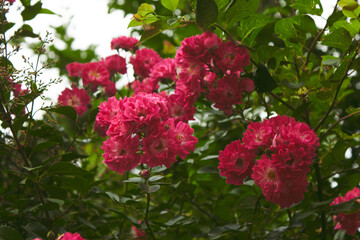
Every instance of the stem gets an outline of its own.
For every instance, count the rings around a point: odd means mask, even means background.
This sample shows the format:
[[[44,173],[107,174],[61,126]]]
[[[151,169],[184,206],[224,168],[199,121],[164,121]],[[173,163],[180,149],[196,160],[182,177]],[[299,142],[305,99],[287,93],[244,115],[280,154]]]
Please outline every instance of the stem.
[[[289,221],[289,228],[292,220],[292,215],[290,210],[288,209],[286,209],[288,215]]]
[[[315,173],[316,173],[317,187],[317,192],[318,198],[320,202],[323,200],[322,189],[322,180],[319,163],[317,158],[314,163]],[[320,215],[321,225],[321,239],[326,240],[327,236],[326,230],[327,228],[326,215],[325,211],[321,211]]]
[[[278,1],[279,0],[275,0],[275,4],[277,8],[281,18],[284,18],[284,15],[281,13],[280,8]]]
[[[271,96],[272,96],[283,104],[287,107],[293,111],[295,111],[295,108],[293,107],[283,100],[277,95],[272,92],[269,92]]]
[[[23,143],[24,147],[26,143],[28,138],[31,125],[31,123],[33,119],[33,115],[34,105],[35,99],[33,99],[31,103],[31,109],[29,117],[30,117],[27,129],[25,136],[25,138]],[[39,49],[40,49],[37,58],[36,65],[34,71],[34,84],[36,85],[38,73],[38,66],[43,47],[44,47],[44,42],[41,40],[42,43]]]
[[[309,50],[308,51],[306,60],[303,66],[303,70],[306,67],[309,61],[309,60],[311,53],[317,42],[328,26],[328,21],[327,21],[324,27],[318,34],[315,38],[310,46]],[[336,11],[337,7],[337,3],[336,3],[332,13],[330,16]]]
[[[201,207],[198,203],[191,199],[190,202],[200,211],[210,218],[216,225],[219,225],[218,221],[213,217],[215,216],[213,216]]]
[[[45,201],[41,192],[37,181],[35,183],[35,187],[40,199],[41,203],[44,206],[45,205]],[[47,220],[51,225],[52,222],[50,218],[50,216],[47,210],[45,209],[44,209]]]
[[[350,117],[360,113],[360,111],[357,111],[341,118],[331,125],[319,138],[321,140],[327,135],[329,131],[339,123],[344,120]]]
[[[338,95],[340,91],[340,89],[344,81],[344,80],[347,76],[347,74],[349,70],[357,55],[358,54],[354,54],[354,57],[351,59],[349,64],[341,79],[340,80],[336,90],[336,92],[334,96],[333,100],[329,108],[324,117],[323,117],[315,128],[314,131],[316,132],[321,126],[329,115],[332,109],[335,105],[336,100]],[[359,46],[356,51],[358,51],[360,46]]]
[[[360,172],[360,167],[355,168],[345,169],[334,173],[326,176],[324,177],[323,178],[323,179],[327,179],[337,174],[339,174],[347,172],[352,172],[352,171],[356,172]]]
[[[151,194],[147,193],[147,204],[145,218],[144,220],[148,230],[150,234],[151,239],[155,240],[155,238],[149,223],[148,222],[149,207],[150,205],[150,195]]]

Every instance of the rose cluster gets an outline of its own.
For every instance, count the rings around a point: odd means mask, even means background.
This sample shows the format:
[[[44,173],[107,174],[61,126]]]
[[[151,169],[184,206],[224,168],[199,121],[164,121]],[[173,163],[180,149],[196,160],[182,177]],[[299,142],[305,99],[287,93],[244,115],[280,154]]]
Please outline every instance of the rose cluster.
[[[251,177],[262,190],[264,195],[267,200],[278,204],[283,208],[289,207],[293,204],[302,200],[308,184],[306,176],[309,171],[312,160],[316,155],[316,149],[319,145],[319,140],[314,132],[307,124],[295,121],[295,119],[287,116],[277,116],[261,122],[251,122],[243,136],[242,141],[238,140],[233,142],[226,146],[224,151],[220,151],[219,157],[220,163],[219,167],[221,175],[226,177],[229,184],[241,185],[246,177]]]
[[[58,98],[58,103],[61,105],[72,106],[80,116],[87,110],[87,105],[89,104],[91,99],[89,95],[97,91],[100,86],[108,97],[116,95],[116,88],[114,78],[114,74],[126,74],[127,70],[126,59],[116,53],[97,62],[82,63],[74,62],[66,65],[69,77],[77,78],[81,78],[82,80],[83,89],[73,86],[72,89],[67,88],[62,92]],[[127,42],[134,42],[133,38],[123,37],[121,42],[116,44],[115,47],[120,48],[122,42],[122,47]],[[129,48],[132,43],[126,46]]]
[[[359,211],[352,213],[340,213],[334,216],[333,219],[336,224],[335,229],[344,230],[345,230],[347,234],[351,235],[355,235],[360,225],[359,216],[360,218],[360,209]],[[360,189],[356,186],[354,189],[346,193],[344,197],[340,196],[334,199],[332,203],[330,205],[334,206],[335,205],[347,202],[355,198],[359,198],[360,196]],[[360,199],[355,200],[359,202],[360,202]]]
[[[182,41],[181,45],[176,54],[175,59],[162,59],[156,52],[151,49],[143,49],[137,50],[130,60],[137,77],[133,84],[135,93],[140,92],[145,92],[149,93],[158,91],[159,83],[175,83],[175,90],[169,97],[173,107],[172,113],[174,117],[178,118],[183,121],[191,120],[195,111],[194,104],[198,96],[202,93],[212,101],[216,107],[228,114],[232,114],[232,105],[241,103],[242,96],[242,92],[252,92],[255,87],[254,82],[250,79],[242,76],[244,66],[249,66],[250,56],[246,48],[237,43],[232,41],[224,42],[215,34],[210,32],[205,33],[187,38]]]
[[[250,56],[246,48],[240,45],[240,43],[232,41],[224,42],[215,34],[210,32],[205,33],[187,38],[183,40],[175,58],[178,75],[177,85],[174,93],[181,92],[184,96],[188,103],[193,104],[202,91],[216,105],[213,105],[228,114],[232,114],[232,105],[242,103],[241,96],[243,91],[252,92],[255,87],[252,80],[242,76],[243,67],[249,66]]]
[[[140,163],[147,164],[150,168],[163,165],[170,167],[172,163],[176,162],[176,156],[178,155],[183,159],[190,151],[194,151],[197,138],[192,136],[193,130],[188,124],[170,117],[167,99],[165,95],[153,93],[143,93],[141,92],[130,97],[126,97],[118,100],[113,96],[99,106],[99,112],[96,117],[96,125],[105,132],[110,138],[103,142],[104,162],[111,169],[121,174],[134,168]]]
[[[56,239],[57,240],[85,240],[84,237],[83,239],[79,233],[74,233],[66,232]],[[43,240],[39,238],[34,238],[36,239],[32,239],[35,240]]]

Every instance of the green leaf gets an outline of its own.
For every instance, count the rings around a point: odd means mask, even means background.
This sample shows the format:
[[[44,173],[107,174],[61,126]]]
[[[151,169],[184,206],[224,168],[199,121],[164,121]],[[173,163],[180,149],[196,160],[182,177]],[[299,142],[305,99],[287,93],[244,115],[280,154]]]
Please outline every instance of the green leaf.
[[[344,240],[346,235],[346,230],[338,230],[335,235],[333,240]]]
[[[30,6],[31,0],[20,0],[24,7],[25,6],[26,8],[26,6]]]
[[[12,22],[6,22],[6,24],[4,26],[3,33],[4,33],[10,29],[16,24]]]
[[[87,158],[90,156],[86,155],[82,155],[77,153],[71,152],[67,153],[66,153],[62,155],[61,161],[68,162],[66,161],[71,161],[76,159]]]
[[[151,173],[157,173],[162,172],[167,169],[166,166],[156,166],[151,169]]]
[[[120,199],[118,195],[112,192],[108,191],[104,193],[111,199],[117,202],[120,202]]]
[[[52,14],[50,15],[57,14],[52,11],[48,9],[44,8],[42,8],[39,12],[39,14]]]
[[[359,33],[360,29],[360,22],[356,19],[351,19],[349,24],[349,22],[345,20],[341,20],[337,21],[333,24],[334,27],[338,29],[340,28],[344,28],[345,29],[349,32],[351,37],[353,37],[357,34]]]
[[[338,48],[345,51],[346,50],[348,49],[351,43],[351,38],[349,32],[343,28],[338,28],[329,34],[325,36],[324,41],[323,39],[322,44],[331,47]]]
[[[293,4],[289,5],[292,7],[299,10],[301,13],[306,14],[318,15],[320,16],[322,14],[323,10],[320,0],[295,0]]]
[[[218,7],[215,1],[213,0],[199,0],[197,1],[196,10],[196,21],[197,25],[204,29],[205,29],[210,25],[216,22],[217,21],[218,11]]]
[[[259,6],[259,0],[230,0],[227,5],[224,6],[223,4],[219,5],[222,7],[220,9],[219,20],[227,24],[235,23],[235,22],[245,18],[251,16],[258,10]]]
[[[10,227],[6,226],[0,226],[0,240],[23,240],[23,239],[20,233],[16,230]]]
[[[218,174],[219,172],[220,171],[216,168],[211,166],[203,166],[205,167],[201,167],[197,172],[198,173],[214,173]]]
[[[70,106],[58,106],[57,108],[51,109],[50,110],[50,111],[58,113],[63,115],[75,121],[76,121],[77,114],[74,108]]]
[[[34,235],[39,238],[47,239],[47,235],[48,229],[43,225],[37,222],[30,222],[32,223],[28,223],[24,228],[27,232],[33,235]]]
[[[330,55],[325,55],[323,56],[322,57],[322,63],[320,64],[325,65],[337,65],[341,62],[340,61],[339,57],[337,57]]]
[[[140,182],[138,184],[141,190],[148,193],[149,190],[149,186],[144,183]]]
[[[31,154],[33,154],[41,151],[47,149],[47,150],[54,146],[59,144],[58,142],[48,141],[44,142],[38,144],[34,147],[33,148]]]
[[[21,31],[20,30],[19,36],[24,37],[30,37],[34,38],[39,36],[38,35],[34,33],[32,27],[30,25],[24,24],[23,25],[20,29]]]
[[[308,108],[311,102],[306,102],[300,105],[300,106],[296,108],[292,116],[297,120],[303,120],[303,116],[305,112]]]
[[[240,25],[237,29],[237,33],[238,33],[240,37],[245,38],[254,30],[265,26],[270,23],[275,21],[274,19],[266,15],[260,14],[255,14],[250,17],[245,18],[240,21]]]
[[[129,23],[128,28],[130,27],[134,27],[143,25],[145,27],[150,24],[157,21],[159,19],[158,18],[155,13],[154,9],[151,4],[144,3],[139,6],[137,13],[133,15],[133,18],[131,22]]]
[[[360,12],[360,7],[358,3],[354,0],[343,0],[339,1],[338,5],[342,7],[342,11],[344,15],[350,18],[355,18],[356,20],[359,16]]]
[[[145,181],[143,178],[139,177],[132,177],[134,178],[130,178],[128,179],[123,181],[123,182],[128,183],[144,183]]]
[[[161,19],[152,24],[150,29],[145,31],[144,32],[141,37],[139,42],[141,43],[149,39],[162,32],[166,30],[172,29],[180,26],[180,23],[178,22],[171,25],[169,25],[165,19]]]
[[[68,176],[80,176],[86,178],[90,178],[93,174],[79,167],[74,164],[67,162],[57,162],[48,169],[48,173],[53,175]]]
[[[166,221],[165,225],[170,226],[176,225],[178,223],[182,220],[186,218],[183,216],[177,216],[171,219],[167,222]]]
[[[178,5],[179,1],[180,0],[161,0],[161,4],[166,8],[173,12],[175,11]]]
[[[256,88],[260,93],[269,92],[273,90],[277,85],[273,78],[271,76],[265,65],[261,64],[260,63],[257,67],[253,80],[254,80]]]
[[[33,19],[41,10],[42,9],[42,5],[41,1],[40,1],[35,4],[31,6],[25,6],[25,8],[21,13],[23,20],[25,21]]]
[[[145,17],[150,14],[155,13],[155,11],[152,5],[145,3],[144,3],[140,5],[138,9],[137,14],[141,16],[141,17]]]
[[[153,185],[148,188],[148,193],[153,193],[157,192],[160,188],[160,185]]]
[[[151,177],[147,180],[150,182],[154,182],[159,180],[165,177],[161,175],[156,175]]]
[[[284,39],[282,40],[292,39],[296,37],[297,33],[295,28],[294,25],[297,22],[292,18],[283,18],[276,22],[275,27],[275,33],[279,34],[279,38]]]

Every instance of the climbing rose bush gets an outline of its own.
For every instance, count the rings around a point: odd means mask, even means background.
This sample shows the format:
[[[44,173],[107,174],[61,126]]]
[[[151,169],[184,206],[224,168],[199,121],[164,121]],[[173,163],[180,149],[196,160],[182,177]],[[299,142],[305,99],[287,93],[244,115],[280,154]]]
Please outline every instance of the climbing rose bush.
[[[220,171],[220,175],[227,177],[227,183],[237,185],[241,185],[246,177],[251,177],[261,189],[266,199],[271,202],[279,204],[282,208],[286,208],[302,200],[308,184],[306,176],[310,171],[310,165],[313,159],[316,155],[316,149],[319,145],[319,140],[315,133],[307,124],[295,121],[295,119],[287,116],[277,116],[269,119],[264,119],[263,123],[257,122],[251,122],[244,134],[242,141],[238,140],[227,145],[224,151],[220,151],[219,157],[220,163],[219,167]]]

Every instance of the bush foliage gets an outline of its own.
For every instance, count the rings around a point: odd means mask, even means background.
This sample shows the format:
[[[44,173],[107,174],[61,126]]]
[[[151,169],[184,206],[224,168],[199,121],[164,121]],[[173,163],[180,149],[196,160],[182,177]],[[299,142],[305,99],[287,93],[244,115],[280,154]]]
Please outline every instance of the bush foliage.
[[[53,239],[66,232],[78,233],[86,239],[203,239],[359,239],[359,195],[357,189],[360,177],[359,165],[360,61],[359,53],[360,5],[354,0],[339,0],[321,30],[316,26],[313,16],[320,16],[324,10],[319,0],[281,0],[272,2],[257,0],[173,0],[150,1],[112,0],[108,3],[109,11],[122,11],[133,16],[128,26],[140,36],[138,43],[125,51],[113,46],[114,54],[122,57],[96,56],[93,45],[84,53],[71,47],[72,39],[67,36],[65,25],[56,29],[58,36],[69,47],[64,50],[57,49],[47,37],[39,38],[39,44],[33,44],[35,61],[25,58],[29,69],[14,69],[11,58],[20,51],[28,38],[37,38],[28,22],[39,14],[55,14],[51,10],[42,8],[42,1],[21,0],[22,8],[14,9],[10,0],[1,0],[0,166],[1,170],[0,240]],[[63,75],[68,74],[73,88],[88,95],[81,99],[80,109],[76,104],[78,92],[67,92],[54,106],[43,108],[45,112],[41,119],[35,118],[34,101],[42,97],[45,90],[54,86],[58,79],[45,84],[41,81],[41,71],[52,66],[58,68]],[[18,11],[25,23],[11,35],[7,34],[15,24],[7,21],[7,11]],[[55,58],[43,63],[40,56],[46,54],[47,45]],[[117,116],[106,123],[98,118],[107,111]],[[165,115],[175,106],[181,106],[182,118],[175,114]],[[110,71],[106,80],[99,80],[100,68]],[[158,69],[154,64],[168,58],[168,63]],[[135,80],[127,75],[133,67]],[[151,80],[160,85],[148,87]],[[118,145],[105,147],[105,142]],[[114,33],[115,40],[122,33]],[[237,170],[244,168],[246,158],[246,171]],[[168,70],[172,75],[163,75]]]

